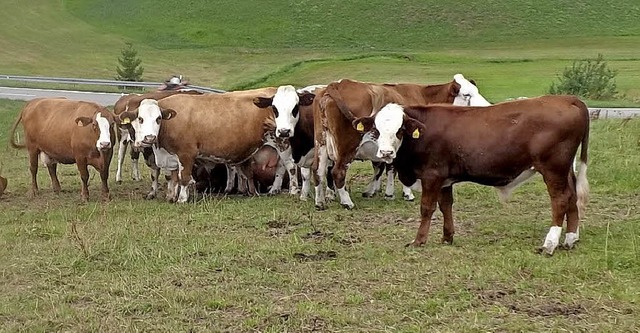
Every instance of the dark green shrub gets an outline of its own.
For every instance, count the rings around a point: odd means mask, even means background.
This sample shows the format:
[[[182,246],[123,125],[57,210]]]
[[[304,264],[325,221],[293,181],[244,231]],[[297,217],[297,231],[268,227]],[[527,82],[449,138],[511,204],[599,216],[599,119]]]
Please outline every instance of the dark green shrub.
[[[558,77],[559,82],[552,84],[549,90],[549,94],[567,94],[576,95],[585,98],[597,100],[612,99],[617,93],[615,79],[617,71],[609,69],[601,54],[595,59],[590,59],[575,61],[571,67],[566,67],[562,75]]]
[[[121,50],[121,55],[118,59],[119,65],[116,69],[117,73],[116,80],[123,81],[127,81],[138,82],[142,81],[142,76],[144,69],[141,65],[142,61],[141,59],[137,57],[137,50],[134,49],[132,43],[126,43],[126,47]]]

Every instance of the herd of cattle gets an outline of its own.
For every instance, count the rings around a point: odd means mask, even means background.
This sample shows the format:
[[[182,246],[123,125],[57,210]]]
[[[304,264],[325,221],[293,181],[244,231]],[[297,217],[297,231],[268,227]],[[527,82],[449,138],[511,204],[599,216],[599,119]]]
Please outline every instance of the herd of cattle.
[[[404,200],[414,200],[412,190],[421,191],[421,222],[415,239],[410,245],[419,246],[426,242],[433,213],[438,206],[443,215],[443,242],[453,242],[452,184],[467,181],[496,187],[501,198],[506,199],[515,188],[537,173],[542,175],[551,199],[552,223],[540,251],[551,255],[560,243],[563,221],[568,221],[563,247],[572,248],[579,237],[579,221],[583,214],[589,191],[586,173],[590,115],[585,104],[574,96],[548,96],[491,104],[480,94],[474,82],[457,73],[451,82],[436,85],[367,83],[345,79],[328,84],[296,89],[292,86],[271,87],[253,90],[205,94],[192,90],[162,91],[122,96],[112,111],[95,103],[57,98],[39,98],[27,103],[11,128],[10,143],[13,148],[27,148],[32,182],[30,195],[38,194],[37,173],[39,160],[47,167],[55,193],[61,191],[56,172],[57,163],[76,164],[82,180],[81,199],[88,200],[88,164],[100,173],[103,199],[109,200],[108,177],[116,136],[120,136],[116,181],[121,182],[124,157],[130,143],[134,179],[141,179],[137,160],[141,152],[151,171],[152,187],[146,196],[149,200],[157,195],[161,173],[165,173],[167,181],[166,198],[173,202],[187,202],[191,191],[228,193],[235,191],[251,195],[261,192],[278,193],[286,186],[289,193],[306,200],[314,179],[316,209],[323,209],[336,194],[341,206],[350,209],[354,207],[345,183],[347,169],[353,160],[371,160],[374,176],[362,196],[371,197],[381,190],[381,175],[387,173],[386,198],[393,198],[395,173],[402,182]],[[17,143],[15,132],[21,122],[24,129],[24,143]],[[580,151],[577,174],[572,165],[579,147]]]

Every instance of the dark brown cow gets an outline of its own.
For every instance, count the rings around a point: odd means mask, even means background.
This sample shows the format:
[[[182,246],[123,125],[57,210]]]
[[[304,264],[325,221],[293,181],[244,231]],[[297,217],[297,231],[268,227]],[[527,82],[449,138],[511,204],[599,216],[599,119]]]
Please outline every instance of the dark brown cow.
[[[324,193],[322,184],[325,180],[329,158],[335,162],[332,172],[336,190],[343,207],[351,209],[354,205],[345,187],[345,179],[348,166],[355,157],[362,139],[362,134],[353,129],[351,122],[356,118],[370,115],[389,103],[418,104],[445,103],[463,104],[466,96],[461,95],[461,85],[457,79],[458,75],[464,79],[459,73],[450,83],[435,85],[401,84],[383,84],[367,83],[349,80],[343,80],[329,84],[323,91],[318,92],[313,104],[316,154],[313,167],[316,190],[316,208],[325,209]],[[375,156],[359,156],[359,159],[368,159],[376,161]],[[465,78],[464,83],[471,85]],[[404,188],[405,196],[408,189]]]
[[[40,98],[28,102],[16,120],[11,130],[11,146],[15,148],[27,148],[32,179],[31,195],[37,194],[38,188],[37,182],[38,158],[39,156],[48,169],[52,182],[53,191],[57,193],[61,190],[57,175],[57,163],[68,164],[76,163],[82,180],[81,197],[83,201],[87,201],[89,195],[87,186],[89,175],[87,167],[89,164],[99,171],[102,182],[102,195],[104,200],[109,200],[109,191],[107,183],[110,162],[112,157],[112,144],[115,140],[115,117],[109,110],[95,103],[69,100],[62,98]],[[18,144],[15,140],[15,131],[19,123],[23,123],[25,144]]]
[[[535,98],[502,103],[487,107],[460,107],[443,105],[403,107],[396,104],[387,105],[373,117],[364,117],[354,121],[353,126],[363,132],[373,130],[374,135],[378,137],[377,157],[392,159],[401,181],[406,185],[412,185],[419,179],[422,188],[421,209],[421,222],[416,238],[410,245],[420,246],[426,242],[433,214],[438,203],[444,218],[442,242],[453,242],[454,228],[452,213],[452,185],[459,182],[468,181],[495,187],[507,193],[515,186],[538,172],[542,175],[551,199],[552,223],[541,250],[551,256],[559,243],[563,222],[567,219],[567,230],[564,246],[571,249],[578,239],[579,225],[587,201],[589,189],[586,175],[589,131],[589,113],[585,104],[574,96],[544,96]],[[579,147],[581,147],[579,170],[577,180],[571,164]]]

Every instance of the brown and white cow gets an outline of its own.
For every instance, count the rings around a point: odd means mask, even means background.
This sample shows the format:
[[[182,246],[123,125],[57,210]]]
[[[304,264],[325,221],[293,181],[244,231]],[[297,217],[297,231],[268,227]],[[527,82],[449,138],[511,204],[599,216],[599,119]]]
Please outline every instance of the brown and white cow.
[[[27,148],[32,179],[30,195],[35,195],[38,191],[37,179],[38,163],[38,156],[47,167],[52,181],[53,190],[57,193],[61,190],[57,175],[57,164],[76,164],[82,180],[81,199],[86,202],[89,196],[87,184],[89,178],[88,165],[92,166],[99,171],[102,182],[102,196],[104,200],[109,200],[109,190],[107,182],[109,173],[109,167],[113,152],[112,145],[115,140],[115,116],[107,109],[95,103],[70,100],[63,98],[38,98],[27,103],[16,120],[11,130],[11,146],[15,148]],[[18,144],[15,140],[15,132],[17,127],[21,122],[24,128],[24,144]]]
[[[336,191],[343,207],[351,209],[354,205],[345,187],[346,172],[349,164],[356,158],[363,160],[371,160],[375,162],[385,162],[375,157],[375,140],[365,137],[351,126],[351,122],[356,118],[368,116],[379,110],[388,103],[417,104],[422,105],[436,103],[446,103],[460,105],[469,105],[471,96],[466,93],[467,88],[462,85],[473,85],[461,75],[456,75],[452,81],[444,84],[432,85],[406,84],[384,84],[368,83],[350,80],[343,80],[329,84],[325,90],[319,92],[313,103],[316,156],[313,165],[316,190],[316,208],[324,209],[326,205],[322,183],[325,183],[328,161],[332,160],[335,164],[332,170]],[[403,193],[406,199],[412,199],[413,195],[408,188],[404,186]],[[371,190],[372,184],[367,188]],[[371,144],[362,144],[367,142]]]
[[[567,230],[564,247],[572,248],[579,237],[579,220],[582,216],[588,199],[589,188],[586,174],[588,151],[589,125],[589,113],[585,104],[574,96],[545,96],[536,98],[502,103],[486,107],[462,107],[441,105],[404,107],[397,104],[389,104],[373,116],[356,119],[352,125],[362,132],[372,131],[378,138],[378,157],[393,162],[402,183],[410,185],[420,181],[422,190],[421,207],[421,223],[415,239],[410,245],[419,246],[426,242],[433,214],[438,204],[444,217],[442,242],[453,242],[454,228],[452,213],[452,184],[468,181],[508,190],[513,182],[520,182],[538,172],[543,176],[551,201],[552,223],[541,250],[551,256],[559,243],[563,222],[567,220]],[[572,163],[580,146],[580,164],[577,179],[572,167]]]
[[[240,171],[248,181],[251,177],[251,167],[246,163],[257,150],[264,144],[266,135],[276,130],[273,111],[291,113],[301,100],[311,100],[312,98],[301,98],[290,85],[285,88],[265,88],[245,91],[229,92],[222,94],[209,94],[200,96],[184,95],[176,95],[165,98],[159,101],[156,108],[140,108],[137,114],[126,112],[121,115],[121,119],[136,118],[132,124],[135,131],[135,145],[142,146],[155,145],[178,157],[180,164],[180,190],[176,189],[178,202],[185,202],[189,196],[187,190],[191,180],[192,168],[196,158],[206,159],[216,163],[236,164],[241,166]],[[261,108],[256,105],[258,96],[272,100],[271,108]],[[249,181],[249,193],[255,193],[253,182]]]
[[[155,91],[142,94],[132,94],[124,95],[114,104],[114,114],[117,116],[126,111],[130,111],[134,112],[139,106],[144,99],[148,99],[159,100],[177,94],[189,94],[200,95],[203,93],[190,89],[183,89],[181,90],[175,90]],[[116,177],[116,182],[120,183],[122,180],[122,167],[124,162],[124,158],[128,145],[134,141],[129,130],[130,126],[119,126],[119,132],[120,136],[119,141],[118,155]],[[154,188],[157,189],[157,178],[159,174],[159,170],[153,164],[153,158],[151,149],[147,149],[145,159],[146,163],[152,170],[152,179],[156,179],[152,186],[152,190],[147,197],[155,197],[155,193]],[[140,151],[136,149],[131,149],[132,177],[135,181],[140,180],[140,174],[138,162]]]

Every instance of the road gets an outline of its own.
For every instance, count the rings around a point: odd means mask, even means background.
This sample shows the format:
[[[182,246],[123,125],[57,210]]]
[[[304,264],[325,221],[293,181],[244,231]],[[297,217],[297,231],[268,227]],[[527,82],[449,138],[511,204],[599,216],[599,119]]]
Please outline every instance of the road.
[[[92,101],[105,106],[112,106],[123,95],[119,93],[111,93],[89,92],[60,90],[44,89],[18,88],[0,87],[0,99],[29,100],[40,97],[65,97],[76,100]],[[600,119],[613,118],[619,118],[640,117],[640,108],[589,108],[592,118]]]
[[[0,87],[0,99],[24,100],[27,101],[35,98],[44,97],[64,97],[75,100],[91,101],[105,106],[114,105],[117,100],[123,95],[119,93],[104,93],[94,92],[72,91],[64,90],[42,89],[20,88]]]

